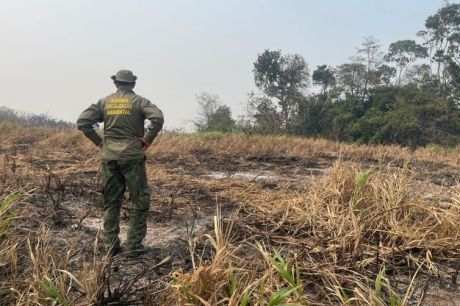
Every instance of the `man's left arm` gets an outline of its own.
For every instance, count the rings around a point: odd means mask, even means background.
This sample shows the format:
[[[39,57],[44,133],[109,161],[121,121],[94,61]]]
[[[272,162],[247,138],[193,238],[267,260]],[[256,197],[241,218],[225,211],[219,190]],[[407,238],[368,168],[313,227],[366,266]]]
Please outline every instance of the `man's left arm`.
[[[149,120],[150,122],[147,133],[144,135],[143,139],[150,145],[161,130],[163,126],[164,120],[163,114],[161,110],[149,101],[147,100],[144,104],[142,110],[145,119]]]

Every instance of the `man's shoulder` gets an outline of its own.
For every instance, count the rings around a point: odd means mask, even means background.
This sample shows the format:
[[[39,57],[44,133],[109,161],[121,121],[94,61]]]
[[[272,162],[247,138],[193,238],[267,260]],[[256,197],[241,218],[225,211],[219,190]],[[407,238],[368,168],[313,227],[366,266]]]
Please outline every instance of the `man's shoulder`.
[[[114,93],[110,93],[110,94],[105,96],[98,101],[100,101],[104,102],[109,100],[117,96],[117,92],[112,92]]]
[[[146,101],[146,102],[150,101],[149,99],[137,94],[135,94],[137,100],[138,99],[140,101]]]

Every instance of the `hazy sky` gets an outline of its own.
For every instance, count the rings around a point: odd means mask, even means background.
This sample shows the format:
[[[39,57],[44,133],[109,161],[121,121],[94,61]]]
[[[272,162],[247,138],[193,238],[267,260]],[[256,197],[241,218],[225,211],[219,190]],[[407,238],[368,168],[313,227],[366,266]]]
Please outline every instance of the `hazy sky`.
[[[249,91],[253,90],[252,65],[257,55],[265,49],[280,49],[285,53],[298,53],[305,57],[312,71],[319,64],[337,65],[343,63],[354,54],[363,37],[372,36],[380,40],[386,50],[389,43],[401,39],[416,38],[415,33],[423,28],[426,17],[435,13],[443,4],[443,0],[210,0],[166,0],[162,1],[144,0],[0,0],[0,82],[1,90],[0,105],[38,113],[47,112],[54,117],[74,121],[84,108],[113,91],[113,85],[109,77],[120,69],[131,69],[139,77],[135,92],[148,98],[165,112],[166,127],[184,127],[196,117],[197,108],[195,95],[205,91],[219,95],[224,103],[231,106],[236,115],[241,113]]]

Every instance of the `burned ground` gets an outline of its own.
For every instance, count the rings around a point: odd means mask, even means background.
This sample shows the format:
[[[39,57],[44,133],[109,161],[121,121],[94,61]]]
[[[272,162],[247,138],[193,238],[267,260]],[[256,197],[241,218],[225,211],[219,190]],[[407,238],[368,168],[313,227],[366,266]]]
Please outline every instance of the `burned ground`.
[[[3,259],[18,258],[4,274],[10,278],[2,284],[15,290],[2,290],[3,302],[51,304],[52,300],[64,303],[39,285],[41,280],[50,280],[64,292],[65,300],[77,304],[173,305],[188,304],[214,305],[220,303],[231,305],[241,304],[246,292],[250,292],[250,304],[263,305],[282,288],[296,288],[279,275],[275,264],[285,259],[288,267],[297,271],[302,285],[284,298],[285,302],[319,304],[390,305],[393,298],[403,305],[460,305],[456,282],[460,257],[457,241],[459,214],[458,181],[460,169],[454,152],[411,151],[393,147],[353,147],[315,140],[260,138],[241,136],[221,136],[217,138],[175,136],[163,135],[149,154],[147,167],[152,197],[146,244],[153,246],[156,251],[136,259],[121,255],[111,259],[106,257],[100,244],[103,209],[100,186],[98,150],[73,131],[58,134],[46,133],[12,143],[4,136],[0,152],[0,191],[3,197],[18,189],[22,191],[20,201],[12,209],[17,217],[4,239],[17,239],[15,250]],[[130,206],[128,191],[121,217],[121,238],[125,239]],[[380,294],[375,287],[383,266],[385,271]],[[77,280],[93,284],[92,289],[77,285]],[[67,277],[55,270],[65,270],[75,278]],[[238,275],[238,285],[232,285],[234,275]]]

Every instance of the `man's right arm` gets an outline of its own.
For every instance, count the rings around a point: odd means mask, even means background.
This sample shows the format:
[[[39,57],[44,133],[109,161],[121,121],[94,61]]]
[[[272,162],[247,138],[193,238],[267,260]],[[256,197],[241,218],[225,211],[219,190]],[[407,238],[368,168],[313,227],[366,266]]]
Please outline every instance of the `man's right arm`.
[[[102,144],[102,140],[100,136],[96,132],[94,128],[95,124],[103,121],[103,114],[100,103],[99,101],[97,104],[93,104],[81,113],[81,114],[77,120],[77,128],[82,131],[87,138],[91,140],[94,144],[99,146]]]

